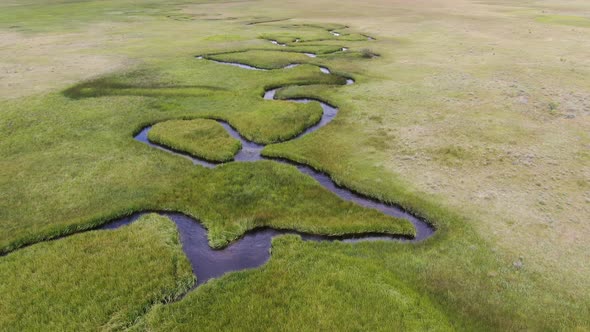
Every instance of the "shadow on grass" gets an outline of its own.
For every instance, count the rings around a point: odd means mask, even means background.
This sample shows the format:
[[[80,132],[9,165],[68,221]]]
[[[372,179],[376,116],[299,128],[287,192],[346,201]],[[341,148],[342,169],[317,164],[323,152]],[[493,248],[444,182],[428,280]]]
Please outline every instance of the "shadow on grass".
[[[226,89],[219,87],[204,85],[178,85],[158,83],[145,83],[137,84],[120,82],[111,77],[104,77],[84,82],[71,87],[63,91],[63,95],[71,99],[77,99],[116,95],[127,96],[190,96],[207,95],[214,92],[227,91]]]

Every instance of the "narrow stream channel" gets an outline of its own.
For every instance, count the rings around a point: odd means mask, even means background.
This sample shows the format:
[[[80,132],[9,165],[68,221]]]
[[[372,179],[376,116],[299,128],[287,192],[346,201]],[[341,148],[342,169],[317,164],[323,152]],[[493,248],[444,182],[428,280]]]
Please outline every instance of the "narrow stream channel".
[[[378,210],[387,215],[408,220],[416,227],[416,236],[412,239],[381,234],[358,234],[342,237],[322,236],[302,233],[294,231],[265,228],[256,229],[246,233],[243,237],[222,250],[214,250],[208,246],[207,231],[197,220],[180,213],[160,212],[175,222],[178,228],[183,248],[191,264],[199,285],[212,278],[218,277],[228,272],[261,266],[270,258],[271,239],[275,236],[285,234],[299,234],[305,241],[332,241],[336,240],[346,242],[371,241],[379,240],[416,242],[421,241],[433,235],[435,230],[429,224],[398,207],[390,205],[371,199],[335,184],[327,174],[319,172],[308,166],[281,159],[270,159],[278,162],[294,165],[301,172],[312,177],[321,185],[342,199],[353,202],[364,207]],[[260,155],[264,146],[247,140],[225,121],[217,120],[231,136],[242,142],[242,149],[235,155],[234,162],[250,162],[266,159]],[[301,98],[287,100],[300,103],[319,102],[323,111],[320,121],[292,139],[296,139],[311,133],[325,126],[335,118],[339,109],[322,101]],[[212,168],[218,165],[160,145],[149,141],[147,136],[152,126],[147,126],[136,135],[135,139],[150,146],[191,160],[194,164]],[[137,213],[132,216],[121,218],[103,226],[102,229],[111,229],[126,225],[136,220],[145,213]],[[244,64],[211,60],[206,60],[226,65],[231,65],[250,70],[266,70]],[[276,93],[280,88],[266,90],[263,97],[266,100],[274,100]],[[318,67],[324,74],[332,74],[327,67]],[[347,79],[346,85],[355,83],[353,79]],[[291,64],[282,68],[292,68],[298,64]]]

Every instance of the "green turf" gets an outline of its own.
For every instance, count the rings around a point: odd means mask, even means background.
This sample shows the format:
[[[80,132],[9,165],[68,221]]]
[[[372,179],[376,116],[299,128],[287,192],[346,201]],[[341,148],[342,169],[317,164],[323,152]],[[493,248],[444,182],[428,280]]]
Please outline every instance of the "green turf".
[[[295,41],[299,39],[299,42],[314,42],[328,40],[336,40],[336,37],[329,33],[327,30],[319,28],[311,27],[306,27],[303,29],[291,29],[279,32],[280,33],[261,33],[259,36],[260,39],[269,40],[275,40],[280,43],[285,44],[292,45],[290,46],[296,45]]]
[[[222,314],[229,327],[246,321],[251,326],[267,327],[272,316],[298,321],[297,328],[311,330],[318,327],[377,327],[350,310],[346,293],[312,286],[335,284],[355,295],[358,312],[383,318],[382,305],[409,328],[450,327],[461,330],[588,330],[590,309],[585,246],[588,187],[584,177],[589,139],[584,114],[587,103],[586,29],[576,29],[564,39],[563,28],[552,24],[531,24],[531,18],[507,13],[500,0],[483,5],[453,0],[436,6],[414,2],[373,1],[361,6],[353,2],[229,2],[190,4],[144,1],[1,3],[0,25],[4,29],[2,95],[14,99],[0,101],[0,246],[5,252],[61,234],[69,234],[133,211],[148,209],[178,210],[199,218],[211,229],[211,244],[223,246],[249,228],[264,225],[330,233],[377,229],[403,233],[408,225],[341,202],[293,168],[269,162],[231,165],[208,171],[131,139],[145,125],[176,119],[216,118],[226,120],[250,140],[269,144],[288,140],[319,118],[320,106],[261,100],[263,89],[291,84],[308,86],[282,90],[279,97],[312,96],[338,106],[341,112],[329,126],[297,140],[267,147],[265,153],[292,158],[327,172],[339,183],[382,200],[395,202],[429,219],[438,227],[435,237],[422,244],[366,243],[350,246],[334,244],[283,246],[289,252],[260,270],[239,273],[215,280],[177,304],[157,308],[147,321],[153,328],[198,320],[199,325],[216,328]],[[306,60],[355,79],[357,84],[342,87],[342,78],[320,74],[316,66],[304,65],[292,69],[255,72],[196,59],[196,55],[265,49],[308,51],[311,44],[318,52],[342,45],[351,49]],[[375,295],[375,284],[362,293],[365,279],[393,286],[400,294],[388,300]],[[295,304],[316,297],[315,308],[301,308],[301,321],[283,306],[291,298]],[[275,295],[247,302],[258,291],[272,291],[274,278],[282,282]],[[285,19],[288,12],[293,19],[246,26],[251,20]],[[189,302],[199,309],[200,317],[185,317]],[[288,42],[288,47],[273,46],[261,36]],[[98,61],[104,57],[126,69],[119,71]],[[382,55],[371,59],[362,57],[363,48]],[[257,50],[251,63],[268,61]],[[377,41],[361,40],[361,33],[375,34]],[[340,23],[326,27],[308,26],[332,20]],[[324,268],[335,262],[342,275]],[[43,85],[49,93],[35,94],[33,88]],[[310,268],[303,276],[289,267]],[[337,29],[343,36],[331,36],[326,29]],[[81,64],[97,64],[79,74]],[[205,308],[228,308],[227,312],[209,311]],[[63,94],[57,92],[66,85],[73,86]],[[29,97],[16,98],[24,90]]]
[[[342,202],[291,166],[269,163],[232,165],[214,170],[205,170],[182,159],[132,140],[133,134],[146,125],[173,119],[210,118],[223,119],[239,130],[246,138],[265,144],[288,139],[319,120],[321,109],[317,103],[301,104],[282,101],[266,101],[261,98],[262,86],[280,86],[291,81],[307,84],[314,82],[340,82],[341,78],[320,73],[316,66],[302,66],[273,74],[251,71],[192,58],[170,63],[162,70],[142,70],[113,75],[79,84],[60,94],[29,98],[16,103],[9,101],[3,103],[4,115],[12,120],[5,123],[0,151],[8,157],[2,160],[7,175],[17,171],[40,185],[28,186],[18,177],[3,177],[2,192],[7,194],[0,213],[5,231],[1,233],[0,242],[3,251],[9,251],[25,244],[85,229],[126,213],[148,209],[175,209],[196,216],[215,231],[209,233],[212,245],[222,246],[252,227],[268,225],[339,234],[383,229],[393,233],[413,234],[407,222],[391,222],[390,218]],[[170,87],[174,80],[185,80],[180,86],[191,86],[201,83],[201,76],[209,77],[207,94],[162,96],[145,92],[163,86]],[[230,191],[222,182],[232,179],[233,174],[245,177],[242,182],[234,182]],[[27,201],[45,201],[40,206],[13,209]],[[333,218],[333,223],[317,223],[322,218]],[[275,173],[289,176],[284,179],[275,179]],[[246,210],[241,211],[233,205],[239,202]],[[43,121],[30,123],[28,118],[35,118]],[[341,210],[333,206],[347,206]]]
[[[213,120],[201,119],[195,120],[174,120],[158,123],[154,125],[148,134],[148,139],[153,142],[184,152],[196,157],[215,162],[224,162],[233,160],[234,155],[241,149],[241,145],[240,141],[230,136],[222,125]]]
[[[586,17],[579,16],[565,15],[543,15],[535,18],[535,21],[542,23],[546,23],[553,24],[570,26],[579,27],[590,27],[590,18]]]
[[[351,255],[357,245],[328,243],[305,243],[295,236],[286,236],[273,240],[272,257],[270,263],[260,269],[234,273],[212,283],[205,284],[179,302],[169,305],[157,305],[134,330],[141,331],[193,331],[196,326],[203,331],[235,330],[248,331],[274,330],[289,331],[309,331],[326,330],[353,331],[357,330],[374,331],[404,330],[409,331],[448,331],[453,330],[444,313],[426,297],[415,292],[396,277],[394,273],[384,273],[381,267],[364,257]],[[215,319],[210,319],[211,313],[215,313]]]
[[[240,235],[242,231],[256,226],[271,225],[329,232],[329,227],[317,220],[333,217],[336,232],[359,231],[363,228],[358,222],[392,230],[402,230],[405,235],[410,229],[407,222],[392,223],[390,219],[371,211],[343,202],[291,166],[280,165],[270,162],[232,164],[212,170],[194,166],[188,161],[132,140],[133,133],[147,124],[175,118],[185,118],[225,114],[225,118],[239,129],[259,118],[255,117],[240,105],[233,110],[230,99],[178,100],[178,104],[168,100],[165,107],[150,98],[112,96],[71,100],[67,97],[53,95],[48,97],[30,99],[26,104],[25,112],[44,121],[31,126],[21,108],[5,107],[5,116],[17,111],[22,121],[15,120],[9,123],[4,132],[2,151],[11,157],[1,160],[7,175],[17,171],[40,185],[25,187],[18,176],[12,179],[3,176],[2,192],[7,194],[0,204],[6,205],[0,211],[3,229],[1,241],[3,250],[11,250],[24,244],[90,227],[126,213],[147,209],[177,209],[191,214],[218,231],[210,233],[212,243],[222,244]],[[25,201],[43,201],[47,203],[33,207],[23,206]],[[38,135],[45,137],[34,144],[27,144]],[[64,128],[55,132],[49,124]],[[192,109],[198,105],[202,106],[202,113]],[[235,209],[239,202],[246,210]],[[184,109],[184,102],[191,106],[191,110]],[[287,103],[269,101],[270,105]],[[280,116],[283,111],[276,111],[274,116]],[[229,180],[232,186],[221,185]],[[345,209],[334,208],[341,204]],[[22,206],[11,210],[10,206]],[[63,121],[70,124],[63,127]],[[104,121],[94,121],[98,117]],[[63,160],[69,161],[65,166]]]
[[[286,44],[289,46],[296,46],[300,43],[311,43],[315,44],[319,42],[329,42],[346,41],[350,42],[359,41],[367,41],[368,37],[358,33],[349,33],[346,29],[334,30],[335,32],[340,33],[340,36],[333,35],[328,29],[318,26],[305,25],[305,26],[296,27],[295,29],[282,31],[279,33],[264,33],[259,36],[261,39],[268,40],[275,40],[280,43]]]
[[[227,62],[235,62],[247,64],[255,67],[269,69],[274,69],[281,68],[293,63],[304,63],[309,62],[309,57],[301,53],[292,53],[277,51],[271,51],[252,50],[248,51],[209,55],[206,57],[215,60]]]
[[[356,233],[379,232],[412,236],[416,233],[413,227],[407,220],[388,217],[375,210],[361,208],[357,205],[340,199],[322,187],[313,179],[300,173],[294,166],[280,164],[270,161],[261,161],[253,163],[231,163],[220,166],[209,172],[195,172],[180,188],[174,188],[170,196],[176,198],[179,202],[168,203],[166,207],[187,212],[201,219],[209,231],[208,235],[211,245],[215,247],[223,247],[246,231],[257,227],[268,226],[284,229],[295,229],[306,232],[330,235],[340,235]]]
[[[156,108],[163,113],[182,112],[188,117],[208,117],[227,121],[249,140],[259,143],[267,144],[290,139],[321,119],[321,107],[316,103],[304,104],[287,103],[282,101],[266,101],[261,98],[265,88],[278,87],[289,84],[299,84],[304,85],[317,83],[341,85],[345,83],[345,79],[339,76],[322,74],[316,65],[302,65],[294,68],[272,72],[251,71],[205,60],[191,59],[182,59],[167,66],[168,75],[152,73],[148,78],[144,69],[121,74],[107,76],[72,86],[64,91],[64,95],[74,100],[93,97],[110,96],[172,97],[150,100],[151,107]],[[207,85],[203,85],[197,75],[212,75]],[[174,79],[183,79],[192,83],[174,86],[170,81]],[[243,104],[235,103],[236,98],[243,100]],[[295,53],[287,53],[291,56],[300,55]]]
[[[131,1],[115,1],[111,0],[103,1],[63,1],[46,0],[32,3],[16,2],[3,8],[0,17],[0,27],[11,27],[20,32],[62,31],[78,28],[82,25],[107,19],[113,21],[128,21],[133,17],[151,16],[164,17],[168,16],[170,11],[174,11],[179,3],[178,1],[159,1],[149,0],[138,3]],[[18,21],[18,25],[13,24]]]
[[[290,51],[309,53],[313,53],[319,56],[325,54],[335,53],[341,51],[342,47],[345,47],[341,44],[335,45],[319,45],[315,43],[310,43],[301,42],[297,43],[292,43],[288,48],[279,49],[279,51],[292,52]]]
[[[34,331],[47,330],[60,331],[119,330],[135,323],[152,305],[170,301],[185,293],[195,282],[189,263],[182,251],[175,225],[165,217],[151,215],[143,217],[133,224],[116,230],[94,231],[46,243],[37,244],[0,258],[0,295],[0,306],[2,313],[0,317],[0,331]]]

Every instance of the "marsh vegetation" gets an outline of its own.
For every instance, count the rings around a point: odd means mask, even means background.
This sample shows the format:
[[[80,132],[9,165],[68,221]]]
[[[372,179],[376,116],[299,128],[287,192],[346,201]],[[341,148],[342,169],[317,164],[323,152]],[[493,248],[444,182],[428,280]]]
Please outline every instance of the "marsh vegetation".
[[[428,5],[408,1],[332,2],[242,2],[96,1],[66,2],[49,0],[26,5],[17,1],[0,4],[0,69],[0,251],[6,254],[0,258],[2,327],[8,330],[38,330],[41,324],[59,329],[217,329],[224,328],[306,330],[328,329],[485,330],[586,330],[590,325],[588,246],[589,180],[588,90],[586,5],[583,1],[530,3],[437,1]],[[183,294],[194,282],[171,221],[155,216],[119,230],[79,233],[125,215],[148,210],[178,211],[199,219],[208,230],[209,245],[223,248],[252,228],[267,226],[323,234],[378,232],[412,234],[411,224],[341,200],[295,167],[270,161],[225,164],[210,170],[133,140],[134,135],[148,124],[223,119],[250,141],[267,144],[262,155],[301,162],[328,174],[338,184],[378,200],[396,204],[436,225],[437,234],[423,243],[308,243],[293,235],[273,240],[271,261],[260,269],[238,272],[209,281],[176,303],[163,304]],[[311,97],[341,108],[336,118],[321,130],[291,140],[322,117],[320,104],[261,99],[266,90],[283,86],[275,99]],[[205,153],[235,150],[235,141],[198,138],[213,143]],[[269,70],[250,71],[212,61],[236,61]],[[334,76],[321,73],[317,66],[329,67]],[[172,137],[182,131],[164,127]],[[346,86],[346,78],[353,78],[357,84]],[[279,69],[296,62],[296,68]]]
[[[151,141],[164,145],[173,149],[188,153],[193,156],[201,158],[209,161],[220,162],[231,161],[236,153],[241,149],[241,145],[240,141],[230,136],[219,123],[213,120],[205,119],[199,119],[195,120],[174,120],[158,123],[151,128],[148,137]]]

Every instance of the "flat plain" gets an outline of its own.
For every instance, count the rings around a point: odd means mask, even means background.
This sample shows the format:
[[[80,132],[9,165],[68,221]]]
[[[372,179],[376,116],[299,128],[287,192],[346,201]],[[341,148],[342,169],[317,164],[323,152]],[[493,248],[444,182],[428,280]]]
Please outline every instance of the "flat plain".
[[[57,330],[394,330],[590,330],[590,223],[590,37],[590,5],[583,1],[434,0],[430,1],[223,1],[20,1],[0,1],[0,253],[0,330],[38,330],[41,325]],[[327,235],[378,233],[413,236],[410,223],[342,200],[291,165],[268,160],[245,163],[230,162],[239,145],[212,121],[225,121],[249,141],[265,145],[262,155],[305,164],[329,175],[336,184],[377,200],[397,205],[434,225],[435,235],[421,242],[384,241],[353,243],[304,241],[291,234],[273,239],[271,260],[260,268],[230,273],[191,290],[194,281],[172,222],[154,214],[116,230],[91,230],[116,218],[140,211],[178,211],[198,219],[208,230],[210,246],[223,249],[252,229],[267,227]],[[210,170],[132,139],[148,125],[161,126],[151,139],[205,158],[228,162]],[[317,102],[293,103],[290,99],[311,98],[339,107],[335,120],[309,135],[297,136],[322,118],[322,109]],[[263,100],[264,91],[280,87],[274,100]],[[219,62],[237,62],[262,70],[249,70]],[[332,74],[323,74],[317,67],[329,68]]]

